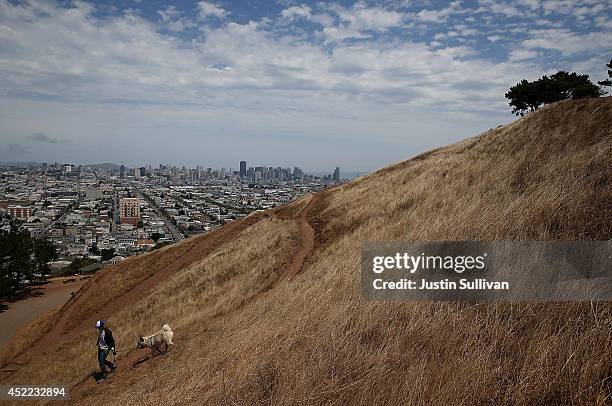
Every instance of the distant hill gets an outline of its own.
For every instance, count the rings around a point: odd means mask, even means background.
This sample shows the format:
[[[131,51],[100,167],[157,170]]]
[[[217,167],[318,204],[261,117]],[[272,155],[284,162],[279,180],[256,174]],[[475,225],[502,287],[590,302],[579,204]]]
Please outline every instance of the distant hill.
[[[96,164],[88,164],[83,166],[86,167],[90,168],[94,170],[96,169],[100,169],[108,171],[115,171],[120,169],[120,165],[119,165],[112,163],[100,163]]]
[[[43,164],[36,162],[30,162],[10,161],[6,161],[4,162],[0,162],[0,166],[9,166],[22,168],[35,167],[39,167]]]
[[[66,306],[23,329],[3,355],[5,362],[20,353],[1,384],[70,384],[74,404],[295,404],[437,404],[460,405],[505,404],[607,404],[612,390],[612,303],[502,303],[366,301],[359,294],[361,242],[370,240],[612,240],[612,98],[564,101],[544,108],[514,122],[450,146],[436,149],[334,188],[330,188],[276,209],[256,214],[206,234],[122,262],[97,273]],[[98,386],[87,377],[96,367],[93,325],[98,318],[107,319],[115,334],[119,352],[119,369],[111,379]],[[165,322],[173,327],[175,344],[167,354],[146,359],[150,351],[134,349],[139,334],[155,334]]]
[[[16,162],[10,161],[12,162],[0,162],[0,166],[9,166],[25,168],[29,167],[33,167],[37,168],[42,166],[42,163],[36,162],[24,162],[14,161]],[[99,163],[97,164],[87,164],[82,167],[88,167],[92,169],[103,169],[108,171],[111,170],[119,170],[121,166],[113,163]]]

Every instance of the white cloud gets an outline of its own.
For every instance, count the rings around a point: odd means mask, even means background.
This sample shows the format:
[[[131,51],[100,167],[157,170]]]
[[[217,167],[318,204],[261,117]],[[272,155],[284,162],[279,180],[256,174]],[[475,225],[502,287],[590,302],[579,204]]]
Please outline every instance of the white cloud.
[[[289,19],[300,18],[309,19],[311,16],[311,11],[312,11],[310,7],[306,5],[301,5],[299,6],[293,6],[282,10],[281,15],[284,18]]]
[[[503,15],[507,17],[515,17],[524,15],[524,12],[519,11],[519,9],[512,5],[507,3],[492,1],[481,2],[484,4],[476,11],[481,12],[486,12]]]
[[[438,10],[422,10],[416,13],[416,17],[422,21],[427,22],[442,23],[446,21],[448,17],[454,14],[460,10],[461,2],[459,1],[453,1],[445,8]]]
[[[509,56],[508,61],[513,62],[518,61],[522,61],[530,59],[536,58],[541,55],[540,54],[539,52],[531,50],[523,49],[515,49],[510,52]]]
[[[610,49],[610,32],[591,32],[583,34],[577,33],[567,29],[544,29],[542,30],[533,30],[531,33],[531,38],[522,42],[522,46],[529,49],[542,49],[555,50],[561,52],[564,56],[569,56],[585,52]]]
[[[597,17],[596,16],[595,21],[597,26],[606,30],[611,31],[612,31],[612,18],[609,16],[601,15]]]
[[[369,7],[362,3],[357,3],[349,8],[336,4],[330,4],[326,6],[329,14],[325,13],[313,14],[311,20],[320,24],[324,27],[319,33],[325,43],[341,42],[346,39],[358,39],[373,38],[372,33],[380,33],[385,32],[392,28],[401,26],[405,17],[403,13],[378,7]],[[335,19],[330,15],[334,15],[338,21],[337,25]]]
[[[520,0],[520,4],[521,3],[531,9],[536,10],[540,8],[541,6],[541,0]]]
[[[158,10],[157,12],[160,16],[163,22],[167,22],[172,20],[175,19],[180,16],[180,14],[178,10],[177,10],[175,6],[169,5],[171,6],[167,6],[165,10]]]
[[[225,17],[228,13],[225,9],[218,5],[217,4],[205,1],[201,1],[197,3],[199,10],[199,14],[201,18],[206,18],[210,16],[215,17],[221,19]]]
[[[328,14],[324,13],[317,13],[311,15],[310,20],[315,23],[319,24],[324,27],[330,27],[334,26],[334,18]]]
[[[386,9],[379,7],[369,7],[362,3],[358,3],[350,8],[347,8],[337,5],[330,6],[330,10],[336,14],[341,22],[347,25],[351,29],[361,31],[365,30],[380,31],[384,31],[390,28],[400,26],[404,15],[400,12]]]
[[[325,43],[331,43],[340,42],[346,39],[361,39],[370,38],[371,35],[352,28],[329,26],[331,27],[324,27],[321,32],[321,36],[324,40]]]
[[[196,26],[195,22],[194,22],[189,18],[184,17],[181,12],[178,11],[175,6],[170,5],[163,10],[158,10],[157,12],[161,19],[161,21],[165,28],[173,32],[180,32],[188,28],[191,28]]]

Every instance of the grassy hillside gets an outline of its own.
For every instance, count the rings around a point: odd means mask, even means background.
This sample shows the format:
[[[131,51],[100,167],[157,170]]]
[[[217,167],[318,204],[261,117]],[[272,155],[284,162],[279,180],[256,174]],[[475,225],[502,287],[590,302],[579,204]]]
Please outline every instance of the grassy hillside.
[[[123,355],[121,369],[111,380],[97,386],[85,379],[95,365],[94,332],[89,323],[82,330],[66,322],[68,333],[58,340],[57,347],[39,353],[1,383],[71,382],[77,404],[107,401],[128,404],[170,403],[175,404],[335,404],[358,403],[393,404],[609,404],[612,400],[612,303],[514,303],[368,302],[359,296],[360,248],[362,240],[572,240],[581,239],[610,240],[612,236],[612,98],[558,103],[477,137],[427,153],[249,220],[205,249],[197,247],[212,237],[197,237],[165,250],[159,260],[151,261],[149,273],[165,272],[158,262],[172,256],[189,255],[192,259],[137,297],[111,291],[126,304],[109,318],[122,348],[134,347],[139,332],[154,333],[166,321],[175,329],[175,346],[166,354],[132,366],[143,350]],[[129,281],[149,255],[120,266]],[[97,277],[99,290],[111,289],[107,278]],[[314,229],[314,242],[306,237]]]

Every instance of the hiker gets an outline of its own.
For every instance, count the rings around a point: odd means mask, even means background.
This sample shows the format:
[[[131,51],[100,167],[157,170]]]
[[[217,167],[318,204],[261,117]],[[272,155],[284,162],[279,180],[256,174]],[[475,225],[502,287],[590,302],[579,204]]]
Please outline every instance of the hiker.
[[[98,331],[97,345],[98,351],[98,360],[101,372],[101,377],[102,379],[106,378],[108,371],[106,370],[106,366],[110,367],[111,372],[116,369],[116,365],[106,359],[111,350],[115,355],[115,342],[111,330],[105,326],[105,320],[100,320],[96,322],[96,328]]]

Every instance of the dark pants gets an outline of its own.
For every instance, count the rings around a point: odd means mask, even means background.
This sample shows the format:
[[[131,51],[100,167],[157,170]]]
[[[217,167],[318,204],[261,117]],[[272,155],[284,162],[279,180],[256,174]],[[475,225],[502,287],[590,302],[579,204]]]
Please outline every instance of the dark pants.
[[[99,348],[98,349],[98,360],[100,368],[103,373],[106,373],[106,369],[105,366],[107,366],[112,369],[111,370],[115,368],[114,364],[107,360],[106,359],[107,356],[109,352],[108,350],[103,350]]]

